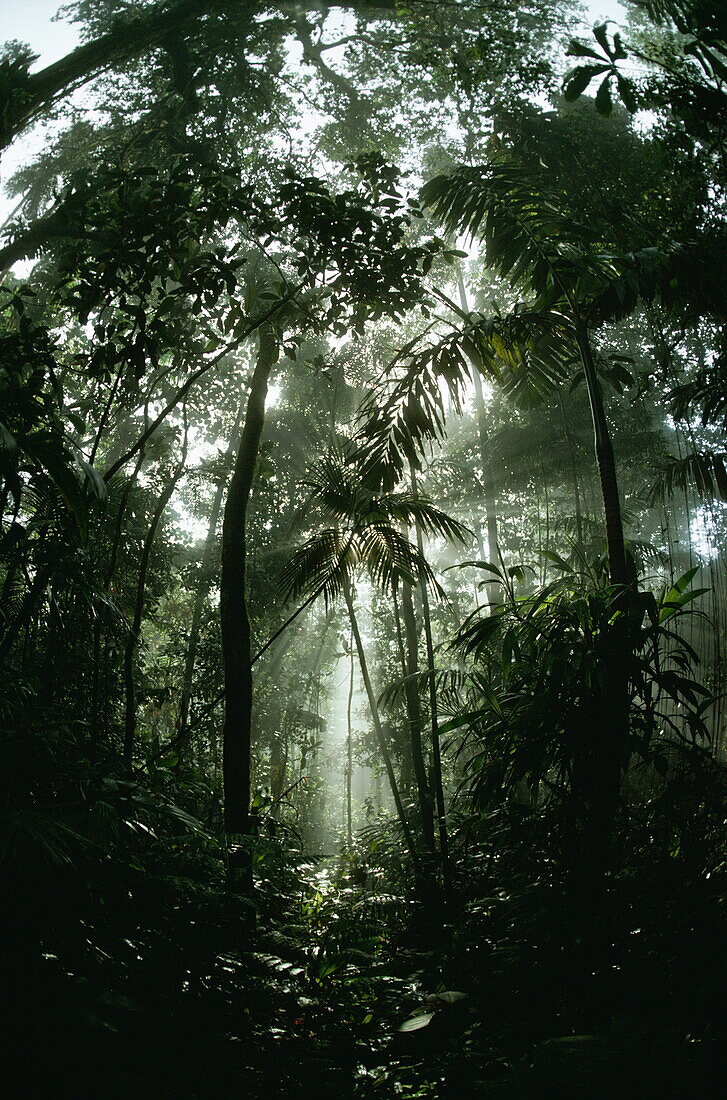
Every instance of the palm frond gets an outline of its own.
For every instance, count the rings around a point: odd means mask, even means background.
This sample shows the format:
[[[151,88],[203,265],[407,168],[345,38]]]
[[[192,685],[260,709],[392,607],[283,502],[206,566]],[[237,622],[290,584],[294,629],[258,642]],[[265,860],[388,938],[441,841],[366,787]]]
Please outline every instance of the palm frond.
[[[320,589],[327,604],[340,594],[345,579],[350,577],[357,562],[356,546],[350,535],[338,528],[329,527],[313,535],[297,549],[281,573],[281,581],[286,599],[294,599]]]
[[[446,708],[451,704],[460,702],[460,693],[471,678],[471,673],[460,669],[436,668],[427,669],[410,674],[393,682],[380,694],[379,703],[382,707],[393,708],[404,702],[407,686],[414,684],[419,695],[428,688],[432,678],[439,702]]]
[[[683,457],[670,457],[662,467],[657,479],[651,487],[650,498],[652,503],[670,498],[679,490],[683,491],[692,485],[703,498],[727,501],[727,453],[703,450],[691,453]]]
[[[430,501],[412,493],[401,492],[381,498],[380,504],[386,515],[391,519],[418,526],[427,537],[441,537],[453,542],[458,542],[464,545],[469,544],[473,533],[464,525],[437,507]]]
[[[727,423],[727,347],[709,368],[700,370],[690,381],[673,388],[668,397],[673,416],[679,420],[687,419],[697,411],[703,423]]]
[[[341,454],[330,453],[324,456],[311,468],[304,482],[311,490],[311,499],[328,515],[337,519],[347,519],[356,507],[357,497],[357,479]]]
[[[443,438],[446,418],[444,400],[445,386],[456,414],[462,411],[465,390],[475,370],[486,379],[497,382],[515,404],[528,408],[538,404],[569,376],[574,355],[572,324],[561,311],[552,308],[543,310],[517,309],[509,314],[489,317],[478,313],[468,314],[463,327],[445,335],[436,342],[412,352],[399,372],[386,379],[361,409],[356,458],[369,480],[390,490],[402,476],[408,463],[420,467],[420,457],[429,445]]]
[[[374,583],[384,591],[390,592],[399,581],[413,584],[423,579],[435,587],[437,583],[427,562],[419,552],[417,547],[388,522],[374,522],[366,525],[356,535],[357,549],[361,560],[365,565]]]
[[[452,174],[437,176],[422,188],[421,199],[449,232],[462,232],[484,240],[487,263],[513,285],[528,285],[540,293],[555,288],[554,272],[561,268],[566,273],[570,259],[568,245],[580,250],[592,234],[588,227],[574,220],[561,206],[559,197],[549,186],[544,174],[508,157],[496,156],[488,165],[473,167],[461,167]]]

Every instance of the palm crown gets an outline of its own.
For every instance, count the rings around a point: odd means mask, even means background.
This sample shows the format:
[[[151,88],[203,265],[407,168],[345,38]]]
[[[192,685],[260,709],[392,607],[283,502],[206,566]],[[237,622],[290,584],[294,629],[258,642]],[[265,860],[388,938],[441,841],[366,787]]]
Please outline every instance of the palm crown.
[[[322,524],[295,553],[281,575],[288,597],[318,591],[330,603],[350,584],[359,568],[365,568],[376,586],[389,592],[401,581],[413,583],[422,578],[438,589],[433,572],[421,553],[401,530],[409,525],[417,525],[425,534],[465,542],[468,538],[467,529],[427,500],[408,492],[377,493],[359,467],[346,460],[346,455],[331,453],[314,465],[306,481],[311,493],[302,515],[309,521],[318,517]]]

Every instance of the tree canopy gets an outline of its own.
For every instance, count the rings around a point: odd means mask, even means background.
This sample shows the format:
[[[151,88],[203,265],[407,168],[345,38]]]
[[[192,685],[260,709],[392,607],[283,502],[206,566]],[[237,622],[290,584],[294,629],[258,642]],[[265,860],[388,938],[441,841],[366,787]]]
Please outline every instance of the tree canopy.
[[[722,5],[708,0],[627,0],[624,24],[595,22],[566,0],[264,3],[257,0],[75,0],[59,13],[79,30],[80,45],[49,65],[17,40],[0,52],[0,147],[23,155],[5,186],[9,210],[0,241],[0,737],[8,1032],[24,1095],[249,1096],[713,1096],[722,1070],[724,949],[727,302],[724,276],[727,31]]]

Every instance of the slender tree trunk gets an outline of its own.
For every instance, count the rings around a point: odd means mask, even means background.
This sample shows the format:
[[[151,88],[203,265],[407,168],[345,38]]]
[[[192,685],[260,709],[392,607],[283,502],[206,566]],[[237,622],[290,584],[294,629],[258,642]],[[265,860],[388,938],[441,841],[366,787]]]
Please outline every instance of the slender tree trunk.
[[[98,745],[99,700],[101,685],[101,672],[100,663],[102,622],[96,615],[93,630],[92,653],[92,677],[90,697],[89,733],[92,756],[96,753]],[[103,591],[108,593],[115,571],[122,537],[124,520],[130,496],[144,460],[145,453],[143,449],[138,455],[134,470],[124,487],[118,510],[109,560],[103,582]],[[148,405],[145,405],[145,420],[148,414]]]
[[[484,562],[488,560],[488,554],[487,554],[484,542],[482,528],[479,516],[477,514],[473,514],[472,519],[472,524],[477,545],[477,549],[480,556],[480,560]]]
[[[264,423],[266,397],[270,374],[279,356],[279,343],[271,327],[265,325],[259,332],[259,348],[251,380],[245,422],[224,512],[220,590],[220,609],[225,691],[225,714],[223,732],[223,778],[225,805],[225,829],[229,836],[247,836],[250,831],[250,798],[252,711],[253,699],[251,629],[246,598],[247,511]],[[244,889],[252,888],[252,865],[248,854],[239,849],[230,855],[230,875]]]
[[[279,803],[281,794],[285,787],[285,772],[284,761],[287,754],[285,747],[287,716],[282,716],[282,723],[280,707],[271,713],[276,724],[276,728],[273,736],[270,759],[270,784],[272,808],[276,807]]]
[[[475,404],[477,416],[481,471],[483,484],[487,534],[488,556],[490,562],[499,566],[500,553],[499,538],[499,528],[494,483],[491,472],[490,443],[487,428],[487,416],[479,373],[474,368],[473,372],[475,393]]]
[[[425,578],[421,578],[420,591],[428,670],[430,714],[432,749],[432,775],[437,813],[442,875],[445,900],[451,897],[451,875],[448,831],[442,773],[438,713],[438,705],[434,675],[434,654],[429,597]],[[417,523],[416,531],[419,554],[424,557],[423,535],[420,527]],[[416,497],[418,491],[416,474],[412,465],[410,470],[413,493]]]
[[[583,538],[582,517],[580,495],[580,488],[574,442],[570,429],[562,400],[560,386],[557,391],[557,397],[570,458],[574,490],[575,512],[577,544],[579,550],[583,551]]]
[[[405,696],[410,738],[412,762],[416,781],[423,837],[426,848],[433,855],[436,851],[433,805],[426,770],[422,745],[422,732],[424,724],[418,686],[414,678],[419,671],[418,654],[418,638],[411,586],[404,581],[401,587],[401,607],[406,639],[406,663],[407,677],[405,681]]]
[[[421,879],[421,869],[412,834],[407,821],[394,770],[379,714],[376,696],[371,683],[364,647],[356,616],[349,582],[344,578],[343,593],[347,608],[360,666],[362,678],[368,701],[379,748],[385,767],[401,828],[410,854],[417,878]]]
[[[138,577],[133,618],[125,648],[124,659],[124,682],[125,716],[123,758],[126,771],[131,773],[136,729],[136,701],[134,668],[136,651],[140,637],[142,619],[144,610],[147,578],[151,555],[158,527],[168,504],[185,469],[187,453],[187,430],[185,422],[184,438],[181,457],[175,471],[166,484],[157,502],[143,546]]]
[[[587,737],[578,739],[573,759],[574,836],[573,891],[577,933],[580,937],[582,961],[580,971],[583,984],[581,1010],[596,1028],[607,1028],[611,1005],[613,920],[607,874],[612,858],[612,837],[620,796],[622,772],[628,760],[629,708],[629,657],[633,649],[635,619],[630,609],[629,590],[634,581],[626,559],[623,527],[614,453],[587,327],[574,309],[575,332],[586,381],[592,416],[595,449],[605,520],[608,564],[611,583],[622,590],[615,603],[623,612],[601,633],[596,654],[600,683],[592,698]]]
[[[350,641],[350,670],[347,703],[347,753],[346,776],[346,820],[347,846],[350,851],[352,847],[352,784],[353,750],[352,708],[354,689],[354,640],[352,629]]]
[[[394,617],[396,643],[403,684],[408,674],[408,669],[397,589],[395,586],[392,592],[392,602]],[[402,747],[402,764],[400,784],[404,791],[409,793],[415,783],[412,754],[409,736]],[[409,721],[409,712],[407,706],[407,724]]]
[[[605,518],[608,559],[611,583],[625,588],[621,602],[625,613],[616,619],[602,640],[599,661],[602,672],[602,700],[596,702],[595,722],[605,725],[598,709],[604,707],[609,718],[586,765],[585,796],[594,866],[607,866],[614,819],[620,793],[621,773],[627,762],[629,710],[628,685],[628,656],[633,647],[632,620],[627,602],[627,588],[635,581],[626,561],[622,516],[613,447],[605,413],[602,393],[585,324],[575,316],[576,334],[588,390],[593,422],[595,447]]]
[[[475,396],[475,409],[477,421],[480,464],[485,508],[488,550],[487,554],[489,562],[498,567],[500,562],[500,550],[496,498],[491,469],[490,443],[487,427],[487,416],[477,358],[468,354],[472,368]],[[458,272],[458,286],[461,306],[465,312],[469,312],[467,296],[461,272]],[[499,587],[493,583],[491,590],[491,602],[499,602]]]
[[[313,666],[310,670],[306,683],[301,695],[303,701],[310,700],[311,713],[317,705],[315,701],[315,689],[319,681],[320,671],[323,661],[328,632],[335,611],[332,607],[327,610]],[[304,728],[304,733],[299,764],[299,776],[302,781],[308,753],[307,732]]]
[[[586,381],[593,421],[595,452],[600,480],[603,505],[605,516],[606,534],[609,568],[611,582],[616,585],[628,585],[632,579],[627,566],[624,543],[623,525],[613,446],[605,412],[602,392],[596,369],[587,329],[583,322],[576,318],[576,336]]]
[[[215,537],[225,492],[225,479],[223,475],[216,488],[209,517],[208,527],[201,564],[200,581],[196,589],[185,660],[179,706],[177,746],[179,765],[181,765],[186,744],[195,665],[199,643],[204,607],[211,587],[209,572],[216,544]],[[232,429],[226,458],[232,459],[237,451],[240,428],[246,404],[242,401]]]

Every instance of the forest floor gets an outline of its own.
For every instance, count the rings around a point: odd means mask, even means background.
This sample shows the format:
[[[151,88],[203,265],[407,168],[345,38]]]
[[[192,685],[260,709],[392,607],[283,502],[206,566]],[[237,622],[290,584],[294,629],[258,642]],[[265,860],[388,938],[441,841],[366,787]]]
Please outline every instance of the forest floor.
[[[719,1095],[709,1084],[719,1056],[714,1044],[686,1043],[663,1026],[633,1038],[633,1021],[626,1017],[609,1037],[575,1033],[553,1006],[549,966],[522,941],[466,943],[462,928],[441,919],[424,929],[400,896],[386,892],[376,880],[353,882],[328,862],[306,864],[298,875],[299,893],[288,897],[285,909],[251,927],[239,911],[220,928],[180,912],[176,931],[138,927],[112,959],[98,930],[88,929],[97,968],[78,977],[51,955],[39,970],[28,970],[12,1025],[6,1032],[21,1070],[20,1085],[11,1095],[214,1100],[235,1096],[297,1098],[385,1098],[550,1097],[707,1097]],[[492,925],[493,933],[523,916],[503,898],[502,913]]]

